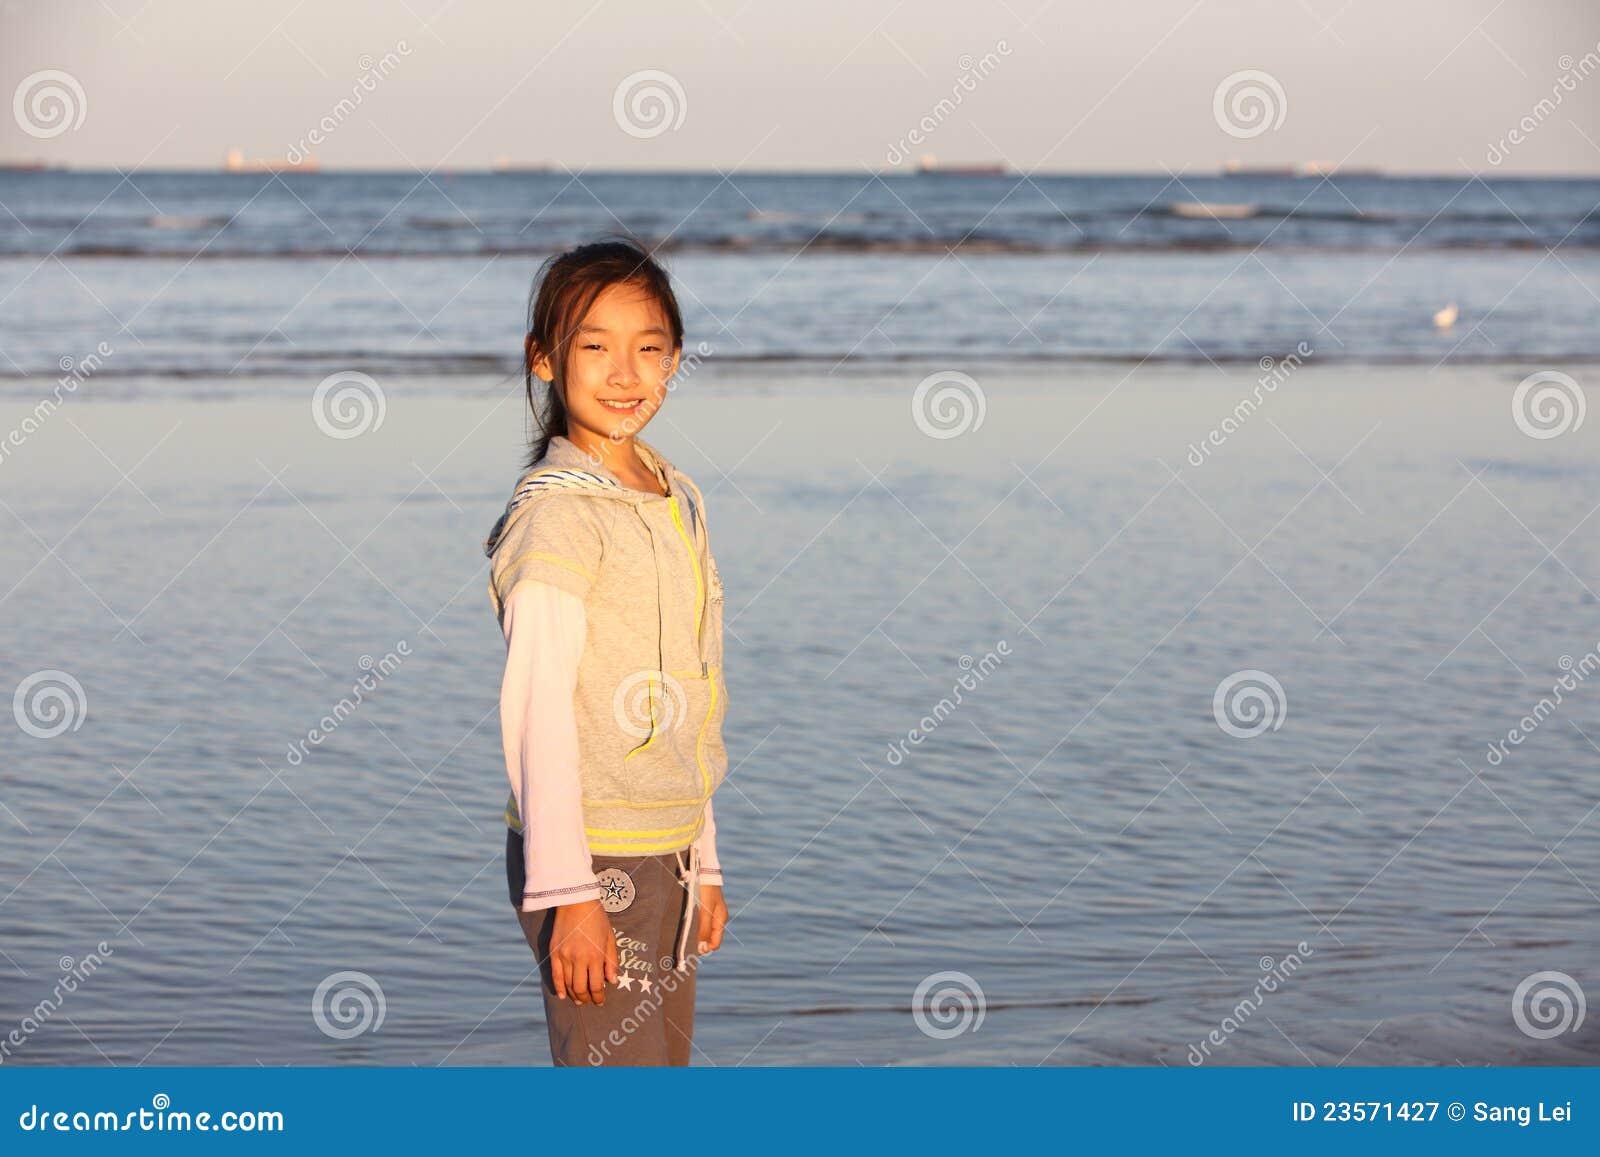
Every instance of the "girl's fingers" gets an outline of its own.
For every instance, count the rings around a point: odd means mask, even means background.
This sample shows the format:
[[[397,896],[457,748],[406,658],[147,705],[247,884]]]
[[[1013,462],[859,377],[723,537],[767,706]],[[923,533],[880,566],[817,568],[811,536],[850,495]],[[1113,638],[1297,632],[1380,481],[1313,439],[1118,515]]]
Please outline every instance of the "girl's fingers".
[[[574,962],[570,971],[569,989],[575,1004],[586,1005],[590,1002],[591,995],[589,991],[587,971],[581,962]]]
[[[702,952],[716,951],[721,946],[727,918],[727,913],[724,905],[718,904],[709,910],[709,918],[708,926],[702,939]]]
[[[552,982],[555,993],[559,999],[567,999],[566,970],[562,960],[559,956],[551,955]]]
[[[597,960],[591,963],[588,973],[591,997],[597,1005],[603,1005],[605,998],[605,968],[603,960]]]

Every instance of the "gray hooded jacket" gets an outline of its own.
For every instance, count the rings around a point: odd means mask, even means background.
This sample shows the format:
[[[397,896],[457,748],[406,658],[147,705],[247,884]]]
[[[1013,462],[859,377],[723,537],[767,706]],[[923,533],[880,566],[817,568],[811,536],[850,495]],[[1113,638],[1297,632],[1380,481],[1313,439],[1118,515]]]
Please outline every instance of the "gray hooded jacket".
[[[574,696],[579,743],[585,831],[591,854],[650,855],[688,848],[699,834],[705,805],[725,776],[728,762],[721,732],[728,697],[723,679],[723,589],[710,548],[703,499],[693,481],[637,436],[633,441],[640,457],[665,482],[668,496],[632,489],[565,437],[556,435],[543,458],[521,476],[504,511],[483,544],[491,563],[488,591],[498,619],[515,584],[525,578],[550,583],[584,599],[587,628]],[[508,824],[521,830],[514,792],[506,809]]]

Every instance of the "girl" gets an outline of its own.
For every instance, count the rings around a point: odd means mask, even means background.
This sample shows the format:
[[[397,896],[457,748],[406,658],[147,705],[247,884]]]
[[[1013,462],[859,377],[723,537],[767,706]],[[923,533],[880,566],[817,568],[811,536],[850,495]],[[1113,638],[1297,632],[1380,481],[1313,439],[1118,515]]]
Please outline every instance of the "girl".
[[[510,785],[506,858],[510,897],[539,966],[553,1061],[559,1065],[687,1065],[690,1053],[698,956],[719,948],[727,918],[711,800],[728,767],[721,731],[728,698],[722,675],[722,587],[709,546],[704,501],[694,483],[637,434],[660,409],[681,354],[684,330],[667,274],[640,244],[628,240],[581,245],[544,263],[531,300],[524,359],[527,396],[537,429],[528,466],[483,548],[491,560],[489,592],[508,644],[501,699],[503,745]]]

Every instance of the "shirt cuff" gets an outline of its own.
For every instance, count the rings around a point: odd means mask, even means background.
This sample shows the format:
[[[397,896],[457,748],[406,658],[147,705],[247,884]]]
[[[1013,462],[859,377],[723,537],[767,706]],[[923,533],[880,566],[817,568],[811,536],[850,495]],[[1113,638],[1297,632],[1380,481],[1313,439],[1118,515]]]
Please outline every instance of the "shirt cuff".
[[[600,899],[603,893],[601,886],[598,881],[539,891],[524,891],[520,910],[527,912]]]

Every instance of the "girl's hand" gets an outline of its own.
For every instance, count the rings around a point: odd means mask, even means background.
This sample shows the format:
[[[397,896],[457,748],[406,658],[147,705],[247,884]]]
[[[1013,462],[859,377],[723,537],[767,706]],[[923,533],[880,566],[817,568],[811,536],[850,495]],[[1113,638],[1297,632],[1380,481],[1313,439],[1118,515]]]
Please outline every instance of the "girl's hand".
[[[721,885],[701,884],[699,899],[699,925],[698,948],[700,955],[717,950],[721,945],[728,916]]]
[[[551,956],[553,986],[558,998],[565,999],[569,992],[575,1004],[605,1004],[605,984],[617,982],[618,954],[613,929],[600,901],[593,899],[558,907],[552,931]]]

